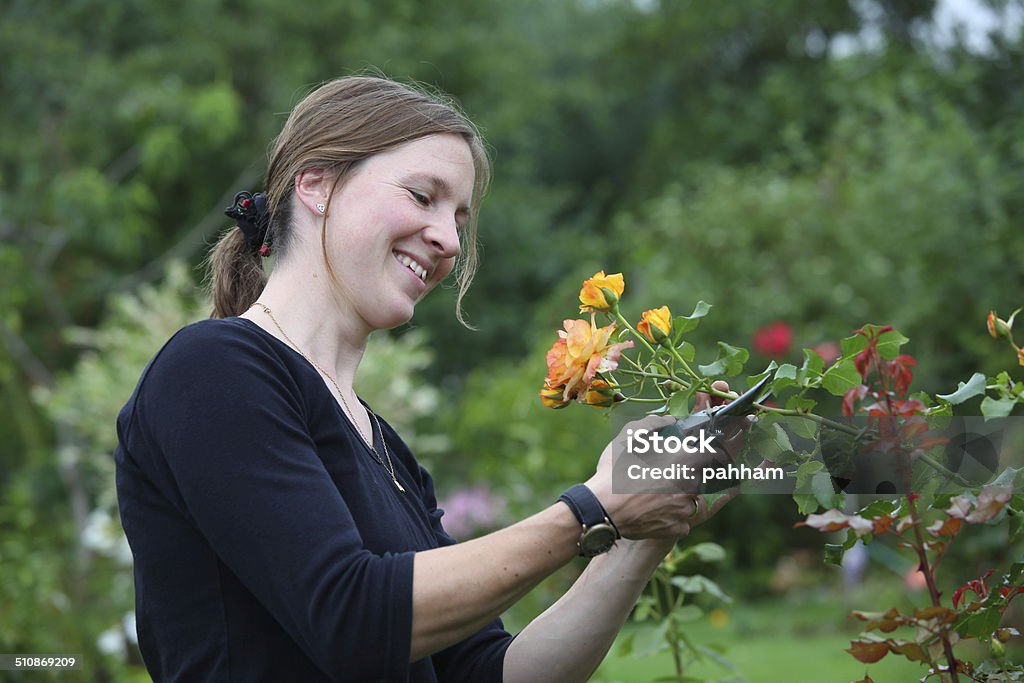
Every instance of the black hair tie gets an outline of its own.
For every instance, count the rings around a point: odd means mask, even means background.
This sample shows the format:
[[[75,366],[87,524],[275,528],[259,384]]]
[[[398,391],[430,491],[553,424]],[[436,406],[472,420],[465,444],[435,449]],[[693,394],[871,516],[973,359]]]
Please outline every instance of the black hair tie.
[[[247,191],[241,191],[236,194],[233,205],[225,209],[224,213],[229,217],[235,220],[238,226],[242,230],[249,248],[254,250],[258,249],[261,256],[270,256],[270,247],[268,239],[269,215],[267,205],[267,195],[263,191],[253,194]]]

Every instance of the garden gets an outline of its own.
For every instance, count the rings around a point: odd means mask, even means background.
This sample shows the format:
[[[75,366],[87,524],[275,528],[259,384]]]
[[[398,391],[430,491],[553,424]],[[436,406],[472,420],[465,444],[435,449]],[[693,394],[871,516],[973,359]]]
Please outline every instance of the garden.
[[[482,266],[464,303],[472,331],[456,321],[454,288],[441,288],[418,306],[411,324],[373,337],[356,382],[360,395],[396,428],[434,477],[446,527],[460,541],[486,533],[549,506],[567,486],[586,479],[627,416],[656,412],[688,417],[701,391],[725,403],[762,381],[740,462],[781,466],[786,486],[768,491],[750,483],[680,542],[656,573],[594,682],[1024,681],[1024,568],[1019,417],[1024,410],[1024,134],[1024,6],[1017,0],[976,0],[957,31],[950,29],[950,3],[929,0],[680,2],[485,0],[285,3],[15,2],[0,11],[4,135],[0,141],[0,653],[77,654],[80,670],[0,673],[0,680],[147,682],[134,631],[132,558],[118,521],[114,477],[115,419],[147,362],[176,329],[210,314],[203,283],[205,250],[228,225],[222,211],[240,187],[260,187],[266,146],[300,96],[319,81],[372,68],[450,91],[483,130],[496,170],[480,219]],[[513,633],[546,608],[586,566],[581,558],[551,577],[503,616]],[[965,463],[965,423],[998,446],[980,470]],[[865,485],[857,464],[872,457],[889,475],[890,490]]]

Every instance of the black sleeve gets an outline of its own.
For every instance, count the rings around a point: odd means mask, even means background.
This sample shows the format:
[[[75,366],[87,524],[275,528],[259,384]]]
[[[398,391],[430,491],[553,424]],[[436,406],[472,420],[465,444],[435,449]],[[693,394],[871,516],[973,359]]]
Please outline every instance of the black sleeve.
[[[443,683],[503,683],[503,666],[505,653],[513,638],[504,628],[501,619],[495,620],[466,639],[435,654],[433,658],[439,681]],[[432,478],[424,468],[419,467],[422,490],[422,499],[430,517],[432,527],[440,547],[457,543],[444,529],[441,520],[444,511],[438,508]]]
[[[306,425],[301,395],[281,361],[260,342],[217,331],[216,326],[199,324],[184,329],[167,345],[148,370],[138,394],[139,429],[147,430],[154,458],[163,461],[148,466],[163,469],[176,487],[185,510],[216,553],[319,667],[336,680],[407,679],[411,637],[413,552],[377,555],[365,549],[349,509],[320,460]]]

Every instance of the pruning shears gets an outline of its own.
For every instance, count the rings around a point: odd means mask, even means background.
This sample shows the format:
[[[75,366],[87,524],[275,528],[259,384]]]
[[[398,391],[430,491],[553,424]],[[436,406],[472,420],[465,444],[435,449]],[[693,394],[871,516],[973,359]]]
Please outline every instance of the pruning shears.
[[[754,412],[754,406],[767,398],[771,390],[761,393],[770,380],[772,375],[768,375],[741,395],[729,403],[699,411],[679,420],[668,429],[677,429],[683,436],[703,427],[707,432],[721,433],[721,426],[727,418],[746,416]]]
[[[761,403],[770,395],[771,391],[763,391],[771,379],[770,373],[741,395],[724,405],[710,407],[680,419],[658,432],[663,436],[676,436],[680,438],[696,433],[700,430],[717,438],[723,436],[723,428],[729,419],[751,415],[755,410],[755,405]],[[702,485],[702,492],[715,492],[732,486],[738,483],[727,480],[715,481]],[[716,468],[725,464],[716,458],[707,464]],[[724,457],[729,457],[722,449]]]

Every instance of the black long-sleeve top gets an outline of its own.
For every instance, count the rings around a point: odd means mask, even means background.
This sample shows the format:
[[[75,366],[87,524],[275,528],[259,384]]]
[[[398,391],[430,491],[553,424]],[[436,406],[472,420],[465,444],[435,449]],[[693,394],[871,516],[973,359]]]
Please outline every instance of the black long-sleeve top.
[[[154,681],[211,682],[501,682],[504,653],[512,638],[497,620],[467,639],[435,655],[410,663],[413,553],[456,542],[443,529],[430,476],[384,420],[376,437],[377,452],[383,454],[381,436],[387,441],[396,475],[407,492],[398,492],[385,468],[373,457],[315,369],[292,349],[245,318],[196,322],[177,333],[152,360],[117,420],[116,479],[121,520],[133,553],[139,647]]]

